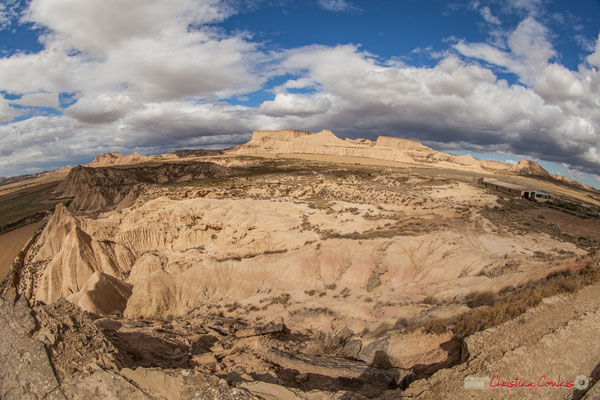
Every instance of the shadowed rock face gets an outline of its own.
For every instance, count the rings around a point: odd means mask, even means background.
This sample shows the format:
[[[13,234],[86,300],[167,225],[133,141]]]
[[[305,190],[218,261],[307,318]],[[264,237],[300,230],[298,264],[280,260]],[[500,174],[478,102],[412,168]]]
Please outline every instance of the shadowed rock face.
[[[216,150],[196,149],[186,149],[182,150],[177,150],[173,153],[180,158],[195,157],[199,157],[214,156],[223,155],[224,151],[222,150]]]
[[[226,176],[230,173],[228,168],[212,163],[176,163],[154,166],[118,167],[103,167],[95,168],[79,166],[72,169],[66,180],[61,183],[54,192],[60,197],[74,197],[70,206],[71,210],[91,212],[126,207],[132,204],[140,193],[143,186],[151,184],[168,184],[200,180]]]

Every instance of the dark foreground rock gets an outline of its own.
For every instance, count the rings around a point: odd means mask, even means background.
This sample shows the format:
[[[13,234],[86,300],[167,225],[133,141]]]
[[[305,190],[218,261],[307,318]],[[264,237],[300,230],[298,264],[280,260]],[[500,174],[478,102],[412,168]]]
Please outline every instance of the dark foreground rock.
[[[0,360],[0,398],[7,400],[14,399],[65,399],[55,375],[43,343],[33,339],[32,335],[36,330],[36,323],[24,299],[20,299],[14,304],[9,300],[0,299]]]
[[[50,306],[40,306],[32,310],[23,298],[14,302],[0,297],[0,398],[4,400],[39,399],[154,399],[158,398],[248,400],[257,398],[245,389],[230,387],[225,380],[195,371],[138,368],[134,370],[119,367],[123,361],[117,350],[96,327],[86,313],[63,299]]]

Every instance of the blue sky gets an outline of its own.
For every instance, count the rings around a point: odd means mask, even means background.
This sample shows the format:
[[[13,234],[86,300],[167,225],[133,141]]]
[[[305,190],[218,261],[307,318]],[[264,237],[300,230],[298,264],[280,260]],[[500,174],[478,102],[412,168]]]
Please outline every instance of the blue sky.
[[[339,136],[373,138],[381,134],[417,139],[438,150],[508,161],[526,158],[540,161],[547,169],[600,188],[600,46],[600,0],[545,1],[541,0],[398,1],[318,0],[131,0],[127,2],[116,0],[6,0],[0,3],[0,177],[89,162],[96,154],[109,151],[155,153],[194,147],[221,148],[247,141],[253,129],[330,129]]]

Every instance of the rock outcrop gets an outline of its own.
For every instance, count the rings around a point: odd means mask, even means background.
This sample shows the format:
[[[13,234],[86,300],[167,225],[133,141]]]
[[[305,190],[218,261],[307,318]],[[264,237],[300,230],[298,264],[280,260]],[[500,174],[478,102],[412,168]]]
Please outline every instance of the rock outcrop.
[[[254,131],[251,140],[247,143],[226,151],[227,154],[317,154],[333,156],[358,157],[386,160],[412,164],[423,164],[439,167],[480,172],[501,171],[507,171],[509,166],[499,162],[474,159],[471,155],[460,156],[436,151],[416,141],[401,138],[381,136],[375,141],[363,139],[351,140],[344,140],[337,137],[329,130],[324,130],[318,133],[314,133],[294,130],[283,130],[279,131]]]
[[[86,311],[96,314],[102,314],[106,315],[113,314],[122,314],[126,307],[128,299],[131,296],[132,286],[114,277],[97,270],[88,280],[79,292],[71,294],[66,299],[77,305]]]
[[[127,207],[133,204],[142,189],[143,185],[154,184],[165,184],[185,182],[226,176],[230,173],[228,168],[214,163],[167,163],[156,166],[105,168],[98,167],[94,168],[78,166],[72,169],[66,180],[61,183],[54,192],[60,197],[74,197],[69,209],[90,212]]]
[[[530,176],[550,177],[551,176],[547,170],[540,166],[537,162],[524,159],[516,164],[510,167],[507,171],[521,175]]]
[[[62,204],[58,204],[52,217],[39,238],[40,247],[31,262],[45,265],[45,269],[41,273],[35,294],[31,293],[36,299],[48,303],[54,302],[61,297],[66,297],[83,289],[90,278],[95,272],[103,272],[110,275],[119,276],[128,272],[135,259],[135,254],[122,245],[108,240],[93,238],[81,228],[81,224]]]
[[[163,161],[177,158],[177,155],[171,153],[159,155],[144,156],[136,152],[132,154],[125,156],[118,152],[113,152],[111,153],[103,153],[95,157],[93,161],[85,165],[87,167],[91,167],[95,168],[102,167],[106,167],[122,165],[133,165],[159,161]]]
[[[65,399],[43,344],[32,337],[36,330],[36,322],[24,298],[13,304],[10,300],[0,299],[0,334],[2,338],[0,342],[0,398],[8,400],[18,400],[28,398],[43,399]]]
[[[24,298],[14,302],[0,298],[0,333],[2,337],[0,344],[0,398],[7,400],[36,399],[61,400],[65,399],[98,398],[111,400],[124,399],[134,399],[147,400],[159,398],[188,400],[200,398],[214,400],[250,400],[259,399],[248,390],[232,387],[223,379],[189,369],[171,369],[132,367],[124,366],[132,362],[116,348],[94,324],[87,314],[75,306],[63,300],[52,305],[29,308]]]

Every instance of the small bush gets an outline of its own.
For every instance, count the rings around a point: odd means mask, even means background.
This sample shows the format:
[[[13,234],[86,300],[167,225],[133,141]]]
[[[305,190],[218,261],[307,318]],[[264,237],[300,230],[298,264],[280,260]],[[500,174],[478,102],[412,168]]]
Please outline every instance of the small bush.
[[[572,281],[562,281],[559,283],[560,289],[561,289],[566,292],[573,292],[577,290],[578,288],[578,286],[576,282]]]
[[[335,290],[337,286],[336,283],[332,283],[327,285],[324,287],[328,290]]]
[[[396,322],[393,326],[392,328],[395,329],[405,329],[410,327],[414,325],[415,324],[415,320],[413,319],[409,319],[401,317]]]
[[[429,295],[422,301],[422,303],[432,305],[437,305],[441,304],[441,301],[437,298],[433,296]]]
[[[553,272],[544,278],[521,285],[516,288],[510,287],[505,288],[496,295],[491,292],[476,292],[469,295],[469,302],[472,307],[478,307],[483,304],[490,307],[477,308],[456,316],[448,318],[439,318],[410,326],[410,329],[424,328],[425,332],[438,334],[445,333],[451,328],[455,338],[464,338],[482,330],[495,326],[512,319],[516,318],[524,313],[529,309],[539,304],[544,298],[562,293],[573,292],[583,287],[600,281],[600,269],[591,263],[576,272],[566,269]]]
[[[467,303],[469,307],[474,308],[485,306],[493,306],[496,300],[496,294],[490,291],[486,291],[484,292],[473,292],[467,296]]]
[[[279,296],[271,298],[269,303],[268,305],[280,304],[284,306],[288,306],[291,297],[289,293],[284,293]]]
[[[324,356],[335,356],[339,354],[343,349],[344,345],[344,341],[338,336],[331,333],[326,333],[319,331],[312,339],[305,350],[308,354]]]

